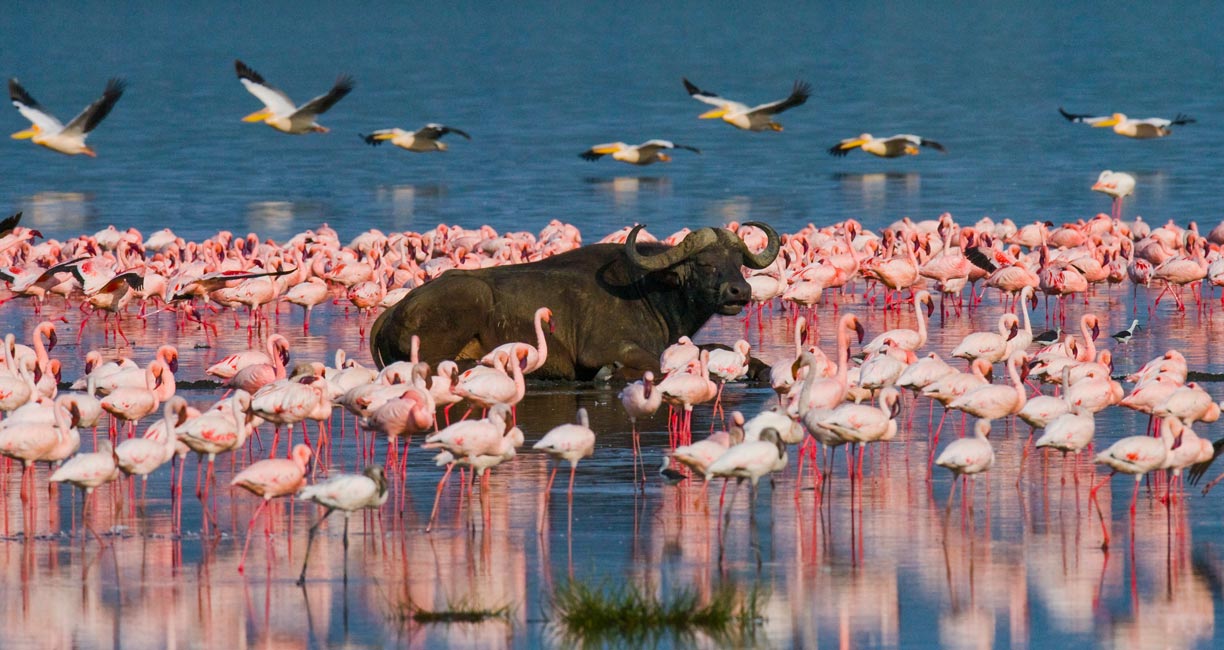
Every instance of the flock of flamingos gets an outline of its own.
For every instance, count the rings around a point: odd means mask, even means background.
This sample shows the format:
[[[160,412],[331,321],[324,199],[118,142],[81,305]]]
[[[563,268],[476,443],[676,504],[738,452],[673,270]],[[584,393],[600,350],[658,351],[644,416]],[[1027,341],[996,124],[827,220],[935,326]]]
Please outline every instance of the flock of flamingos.
[[[420,433],[444,472],[437,495],[455,467],[470,469],[471,480],[514,458],[524,439],[513,410],[527,390],[525,379],[547,356],[549,306],[536,310],[537,341],[506,344],[469,369],[404,361],[376,370],[337,356],[334,364],[290,359],[289,341],[273,330],[265,311],[280,301],[302,306],[307,330],[312,308],[339,304],[356,309],[362,335],[371,312],[394,303],[415,287],[450,269],[529,262],[582,245],[575,227],[554,220],[537,234],[440,226],[424,233],[366,231],[345,245],[329,227],[305,231],[280,244],[223,232],[202,242],[186,242],[167,229],[149,234],[111,229],[65,241],[46,240],[11,218],[0,230],[0,274],[12,296],[37,314],[48,301],[63,301],[105,321],[118,353],[128,350],[118,315],[172,310],[179,325],[212,335],[245,307],[251,349],[236,351],[206,370],[231,390],[214,405],[198,411],[175,393],[178,352],[165,345],[146,363],[91,351],[69,390],[61,390],[55,321],[38,323],[27,346],[6,334],[0,378],[0,454],[23,463],[22,498],[29,501],[38,462],[55,467],[48,480],[73,484],[88,493],[82,517],[89,530],[89,492],[122,476],[143,477],[178,459],[175,497],[180,503],[184,457],[194,451],[207,467],[196,493],[206,503],[216,456],[241,450],[265,422],[276,428],[268,458],[250,463],[230,481],[262,499],[248,527],[246,551],[255,521],[273,498],[294,496],[323,505],[323,515],[379,507],[388,499],[389,479],[407,472],[407,440]],[[1077,455],[1094,444],[1094,414],[1117,405],[1151,415],[1150,434],[1101,443],[1094,462],[1136,477],[1130,515],[1146,473],[1170,471],[1170,492],[1186,469],[1200,475],[1216,450],[1191,427],[1219,419],[1221,409],[1201,386],[1188,382],[1186,357],[1172,349],[1125,378],[1130,390],[1114,379],[1110,352],[1096,345],[1101,323],[1090,313],[1064,331],[1034,333],[1028,310],[1040,295],[1061,302],[1083,298],[1100,283],[1157,286],[1185,309],[1187,289],[1201,309],[1205,283],[1224,286],[1224,224],[1205,234],[1171,223],[1157,227],[1107,216],[1061,225],[984,220],[962,226],[947,215],[919,223],[904,219],[875,234],[852,220],[788,233],[775,263],[748,276],[758,319],[762,306],[783,304],[796,332],[793,353],[772,361],[771,382],[779,403],[751,417],[731,412],[728,429],[694,442],[689,425],[693,408],[708,404],[718,412],[723,386],[746,376],[751,346],[746,339],[712,351],[684,338],[661,355],[661,373],[627,384],[620,395],[640,457],[637,424],[667,403],[675,411],[661,476],[666,482],[718,478],[757,481],[787,467],[791,445],[798,445],[799,480],[807,456],[817,489],[831,476],[833,451],[846,445],[852,480],[862,480],[864,448],[873,443],[907,439],[909,426],[898,417],[905,390],[976,418],[972,435],[956,439],[934,455],[944,420],[932,428],[931,461],[965,478],[990,470],[995,458],[990,437],[993,423],[1016,416],[1040,433],[1033,446]],[[868,340],[856,315],[837,316],[835,348],[807,344],[804,331],[818,313],[835,313],[844,295],[859,289],[878,310],[914,311],[917,327],[877,332]],[[995,291],[1001,296],[997,330],[966,335],[948,359],[924,349],[937,300],[943,319],[958,317]],[[308,479],[326,470],[332,415],[338,405],[355,416],[363,437],[364,473],[335,475],[307,487]],[[570,464],[570,504],[576,465],[595,451],[597,435],[580,409],[573,423],[561,424],[532,446]],[[763,232],[731,224],[751,248],[764,246]],[[463,402],[484,416],[452,418],[451,407]],[[376,442],[386,438],[386,471],[374,463]],[[94,428],[93,451],[82,451],[81,429]],[[624,241],[628,226],[602,241]],[[1113,336],[1124,344],[1135,324]],[[688,233],[681,230],[664,240],[675,244]],[[1007,381],[991,383],[996,364]],[[1110,535],[1098,503],[1105,545]],[[1061,326],[1066,311],[1048,310]]]

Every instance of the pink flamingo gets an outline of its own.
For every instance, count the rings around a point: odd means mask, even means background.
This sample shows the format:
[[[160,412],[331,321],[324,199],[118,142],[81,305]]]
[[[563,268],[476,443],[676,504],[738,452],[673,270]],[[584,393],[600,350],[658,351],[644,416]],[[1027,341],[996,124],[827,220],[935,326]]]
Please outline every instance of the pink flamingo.
[[[676,343],[669,346],[662,353],[660,359],[661,374],[665,377],[686,367],[690,362],[697,359],[701,351],[688,336],[681,336]]]
[[[504,404],[495,404],[484,419],[470,421],[466,420],[455,423],[427,437],[422,447],[428,449],[439,449],[451,454],[452,460],[447,463],[447,469],[437,486],[434,508],[426,532],[430,531],[437,516],[438,504],[442,488],[456,463],[454,459],[465,458],[469,466],[476,468],[478,464],[477,458],[485,456],[501,456],[504,452],[505,438],[515,429],[510,424],[510,407]]]
[[[176,437],[174,433],[175,429],[186,421],[187,411],[187,401],[181,397],[174,396],[164,404],[163,422],[167,432],[162,439],[153,439],[145,437],[128,439],[119,444],[114,450],[116,461],[121,471],[130,476],[140,476],[142,483],[142,495],[147,484],[148,475],[174,457]]]
[[[499,354],[499,371],[494,370],[486,372],[474,368],[464,372],[452,388],[453,393],[487,409],[499,403],[513,406],[522,400],[525,394],[525,383],[523,375],[523,364],[526,355],[523,350],[518,350],[516,358],[504,353]]]
[[[857,475],[862,477],[862,466],[865,448],[867,443],[892,440],[896,436],[898,427],[896,419],[900,412],[900,393],[894,387],[886,387],[879,391],[878,407],[862,404],[843,404],[830,411],[822,411],[823,415],[818,418],[819,425],[839,436],[848,444],[859,443],[859,454]]]
[[[272,334],[268,340],[267,346],[270,353],[271,363],[254,363],[241,368],[225,383],[229,386],[243,390],[253,394],[263,387],[276,381],[286,379],[286,367],[289,357],[289,342],[285,337],[279,334]]]
[[[250,365],[261,364],[273,365],[275,358],[280,357],[284,365],[288,364],[289,345],[287,339],[277,334],[272,334],[265,343],[266,351],[254,350],[248,350],[228,355],[205,370],[206,374],[222,379],[230,379],[240,370]]]
[[[304,585],[311,547],[318,528],[335,510],[341,510],[344,514],[343,548],[345,553],[344,568],[344,580],[347,584],[348,527],[351,514],[357,510],[380,508],[388,498],[388,482],[382,466],[367,466],[360,475],[341,474],[330,478],[325,482],[303,488],[297,497],[301,501],[312,501],[324,507],[324,512],[309,530],[307,547],[304,556],[302,571],[296,584],[300,586]]]
[[[29,475],[29,470],[35,462],[42,460],[55,449],[57,445],[65,439],[67,430],[75,426],[69,422],[70,414],[64,407],[47,401],[47,406],[37,405],[38,415],[32,416],[28,414],[24,417],[10,417],[0,424],[0,455],[21,461],[23,465],[21,496],[23,502],[28,501],[27,479]],[[51,422],[46,422],[48,415]]]
[[[120,473],[111,440],[102,439],[98,444],[96,451],[92,453],[79,453],[68,460],[49,477],[50,482],[66,482],[81,488],[85,493],[82,515],[82,522],[100,543],[101,538],[89,522],[88,512],[92,495],[96,488],[119,478]]]
[[[895,347],[911,352],[916,351],[926,344],[928,334],[927,321],[934,309],[934,303],[928,291],[922,290],[915,294],[914,301],[917,330],[902,328],[889,330],[877,336],[869,343],[863,347],[863,351],[868,353],[877,352],[883,348],[885,339],[893,341]],[[919,306],[920,304],[926,306],[926,314]]]
[[[542,324],[546,321],[549,325],[552,332],[555,328],[552,310],[546,307],[541,307],[534,312],[534,327],[537,339],[535,347],[527,343],[515,342],[505,343],[496,347],[481,358],[480,363],[489,366],[495,365],[500,354],[504,352],[512,358],[525,358],[524,375],[530,374],[544,365],[547,359],[548,351],[547,342]]]
[[[948,445],[936,460],[935,464],[948,469],[954,474],[954,478],[948,500],[947,512],[950,512],[956,485],[955,478],[962,478],[967,485],[968,477],[988,470],[992,467],[995,457],[993,449],[987,437],[991,429],[991,422],[987,420],[978,420],[974,427],[974,436],[958,439]],[[962,503],[964,498],[964,487],[962,493]]]
[[[282,299],[293,304],[300,305],[303,309],[304,316],[303,331],[309,331],[310,317],[313,308],[327,301],[330,296],[330,291],[325,281],[316,276],[311,276],[304,281],[290,287]]]
[[[747,340],[741,339],[736,341],[731,350],[715,349],[710,350],[708,354],[708,370],[710,374],[718,378],[718,391],[715,397],[715,413],[721,412],[721,396],[727,382],[734,381],[748,375],[751,346]]]
[[[703,350],[697,359],[689,362],[685,372],[677,372],[666,377],[655,386],[662,395],[662,399],[670,405],[683,407],[684,411],[683,419],[679,421],[675,434],[684,442],[691,440],[691,418],[694,405],[712,400],[717,396],[719,386],[710,380],[707,372],[708,352]]]
[[[288,425],[289,444],[291,445],[293,424],[302,423],[303,437],[309,447],[310,441],[305,420],[314,420],[319,423],[330,419],[333,405],[329,397],[329,391],[326,380],[319,373],[291,378],[275,382],[264,387],[252,396],[249,412],[277,425]],[[278,426],[271,447],[270,458],[275,454],[279,441],[279,426]]]
[[[637,479],[637,473],[641,464],[640,449],[640,439],[636,424],[638,419],[652,416],[662,404],[663,394],[655,388],[653,371],[647,370],[639,381],[627,384],[618,395],[623,408],[628,416],[631,423],[632,438],[635,461],[635,483]],[[645,470],[642,466],[641,483],[645,484]]]
[[[202,501],[207,500],[207,489],[213,478],[214,461],[217,455],[239,449],[244,445],[252,429],[252,416],[247,412],[251,403],[251,394],[238,388],[225,403],[229,408],[213,408],[178,424],[174,430],[174,437],[188,449],[199,455],[201,463],[205,454],[208,458],[208,467],[201,487],[199,472],[197,472],[196,497]],[[182,469],[180,469],[179,478],[181,492]]]
[[[125,386],[119,387],[101,400],[101,407],[116,419],[131,423],[131,432],[134,433],[136,422],[156,411],[161,403],[173,396],[175,389],[173,374],[164,363],[154,360],[145,370],[145,386],[140,388]]]
[[[1016,352],[1008,358],[1007,366],[1009,378],[1011,382],[1010,386],[986,384],[968,391],[948,404],[949,408],[960,410],[979,418],[989,421],[1017,414],[1023,407],[1026,401],[1026,394],[1021,376],[1017,370],[1017,365],[1025,363],[1025,356],[1023,352]]]
[[[259,515],[273,498],[295,495],[305,484],[305,473],[312,454],[310,447],[299,443],[293,449],[288,459],[266,459],[255,462],[233,477],[230,485],[241,487],[262,499],[248,524],[248,530],[242,556],[238,568],[239,573],[244,572],[246,554],[248,550],[253,526]]]
[[[1118,472],[1129,474],[1135,477],[1135,482],[1130,509],[1132,532],[1134,525],[1139,484],[1147,473],[1164,467],[1170,451],[1177,443],[1172,426],[1162,426],[1160,438],[1145,435],[1124,437],[1096,456],[1093,462],[1109,466],[1111,473],[1092,487],[1089,494],[1090,500],[1096,503],[1101,520],[1103,539],[1102,547],[1107,549],[1110,538],[1104,519],[1104,515],[1096,495],[1097,491]]]
[[[745,420],[743,414],[734,410],[731,414],[732,423],[726,431],[716,431],[706,438],[690,444],[678,446],[671,452],[671,457],[680,463],[690,468],[694,473],[699,474],[708,482],[707,472],[709,465],[723,455],[731,446],[739,444],[744,441],[745,432],[744,428]]]
[[[533,445],[533,449],[546,452],[556,460],[544,493],[544,497],[539,516],[539,526],[543,529],[551,490],[559,462],[564,459],[570,463],[570,478],[567,493],[571,520],[572,518],[573,488],[576,466],[581,459],[594,454],[596,435],[590,428],[588,415],[585,408],[579,408],[577,412],[578,424],[565,424],[554,428]]]

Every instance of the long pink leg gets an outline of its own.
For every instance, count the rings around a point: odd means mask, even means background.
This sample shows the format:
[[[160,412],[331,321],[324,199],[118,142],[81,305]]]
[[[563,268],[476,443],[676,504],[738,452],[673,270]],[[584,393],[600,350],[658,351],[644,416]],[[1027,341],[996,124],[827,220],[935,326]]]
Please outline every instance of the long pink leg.
[[[443,476],[437,486],[435,500],[431,514],[430,520],[425,530],[426,532],[430,532],[435,522],[438,511],[441,492],[448,478],[454,467],[454,463],[449,463]]]
[[[248,531],[244,545],[244,549],[238,567],[238,573],[244,573],[245,560],[249,546],[253,526],[256,520],[268,503],[268,499],[263,499],[257,508],[248,524]]]

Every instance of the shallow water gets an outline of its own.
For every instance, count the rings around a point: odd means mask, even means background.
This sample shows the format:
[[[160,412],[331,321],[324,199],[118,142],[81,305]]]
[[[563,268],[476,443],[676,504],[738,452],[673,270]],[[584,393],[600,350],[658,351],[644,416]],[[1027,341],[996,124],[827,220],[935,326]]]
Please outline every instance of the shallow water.
[[[703,499],[699,485],[665,486],[652,475],[641,495],[633,490],[630,434],[613,387],[545,384],[531,387],[518,413],[529,443],[585,406],[600,437],[596,454],[578,466],[571,521],[561,476],[539,533],[541,494],[550,466],[530,450],[492,473],[488,491],[466,499],[454,479],[444,492],[438,526],[424,534],[439,470],[419,447],[409,451],[407,482],[394,481],[392,498],[379,514],[356,515],[351,519],[347,583],[339,514],[321,528],[305,589],[294,587],[315,507],[275,502],[271,538],[258,522],[245,576],[236,569],[245,527],[258,500],[225,487],[235,471],[234,459],[219,459],[208,526],[192,486],[195,460],[188,460],[181,535],[174,530],[167,469],[153,474],[144,499],[115,484],[99,489],[91,521],[106,543],[101,545],[80,528],[81,495],[65,488],[48,502],[44,469],[38,469],[35,513],[21,508],[18,471],[4,474],[0,547],[7,647],[208,647],[567,646],[570,642],[550,606],[553,590],[571,580],[603,587],[632,583],[668,598],[687,588],[705,596],[724,584],[761,597],[760,620],[737,643],[757,647],[867,646],[872,647],[1210,647],[1218,619],[1223,508],[1218,496],[1190,496],[1170,509],[1142,489],[1132,546],[1126,509],[1131,483],[1121,477],[1099,493],[1114,542],[1102,552],[1101,522],[1087,499],[1090,467],[1057,458],[1031,458],[1017,490],[1019,454],[1027,426],[998,423],[992,435],[998,461],[973,492],[972,509],[945,508],[950,482],[942,469],[928,476],[928,405],[906,397],[899,440],[869,452],[863,482],[850,482],[839,453],[831,481],[815,492],[808,469],[799,481],[794,458],[773,484],[763,480],[754,511],[749,509],[747,486],[729,497],[730,525],[721,529],[716,484]],[[1113,346],[1118,372],[1126,372],[1172,345],[1186,351],[1193,370],[1221,371],[1212,345],[1191,348],[1190,339],[1223,337],[1208,314],[1174,315],[1163,306],[1128,346]],[[221,338],[205,349],[200,331],[176,333],[171,314],[157,314],[144,328],[134,316],[124,322],[137,360],[147,360],[160,342],[176,342],[181,351],[180,381],[200,379],[208,363],[247,344],[247,331],[219,319]],[[299,313],[283,310],[275,327],[293,341],[293,361],[326,360],[337,345],[367,363],[352,317],[329,306],[302,336]],[[1000,308],[990,296],[982,306],[933,330],[928,349],[947,353],[968,330],[992,327]],[[509,616],[476,624],[419,624],[403,618],[410,604],[428,610],[509,607]],[[92,325],[78,348],[72,341],[81,314],[51,310],[44,316],[67,316],[54,356],[66,362],[65,379],[79,376],[82,351],[103,345]],[[789,353],[791,334],[786,312],[766,313],[765,326],[748,329],[756,353],[766,361]],[[328,471],[354,470],[362,463],[350,419],[336,411]],[[1147,418],[1115,407],[1098,416],[1098,445],[1143,430]],[[869,336],[890,327],[913,324],[912,312],[888,315],[848,295],[839,309],[861,315]],[[753,414],[775,399],[768,387],[734,384],[727,388],[727,409]],[[1105,331],[1117,330],[1129,314],[1130,297],[1117,289],[1091,297],[1087,309],[1109,316]],[[643,425],[645,465],[653,470],[667,444],[664,415]],[[745,332],[739,317],[715,319],[698,339],[730,342]],[[666,647],[721,647],[726,641],[700,634],[648,640]],[[198,388],[181,391],[194,406],[210,404],[222,391]],[[707,406],[694,412],[697,435],[715,426]],[[245,453],[266,457],[271,431],[264,430]],[[817,317],[828,349],[835,318],[830,308]],[[943,439],[960,430],[960,417],[950,416]],[[8,321],[8,328],[28,333],[33,324]],[[1198,425],[1199,432],[1212,438],[1215,425]]]

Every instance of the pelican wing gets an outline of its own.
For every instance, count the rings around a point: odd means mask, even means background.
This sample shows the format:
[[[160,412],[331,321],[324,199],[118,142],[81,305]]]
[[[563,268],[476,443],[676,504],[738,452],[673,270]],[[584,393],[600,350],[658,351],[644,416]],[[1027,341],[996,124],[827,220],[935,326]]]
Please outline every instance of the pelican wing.
[[[685,88],[693,98],[704,103],[721,108],[727,113],[743,113],[749,110],[748,105],[723,98],[712,92],[699,89],[686,78],[682,78]]]
[[[1060,106],[1058,110],[1062,116],[1070,122],[1079,123],[1096,124],[1100,122],[1108,120],[1112,116],[1094,116],[1086,114],[1075,114],[1067,112]]]
[[[753,113],[776,114],[805,103],[811,94],[811,88],[810,84],[800,81],[796,81],[793,86],[792,93],[785,99],[753,107],[749,112]]]
[[[69,123],[64,129],[64,134],[88,134],[109,114],[125,90],[126,84],[122,79],[113,78],[108,81],[102,97],[88,106]]]
[[[0,221],[0,237],[6,236],[14,231],[17,226],[18,226],[23,213],[19,211],[8,217]]]
[[[470,140],[470,135],[464,131],[444,125],[435,123],[429,123],[414,133],[415,136],[435,140],[449,133],[454,133]]]
[[[235,67],[238,77],[248,91],[259,99],[275,116],[290,116],[297,108],[291,99],[282,91],[268,84],[261,75],[239,60],[235,60]]]
[[[685,149],[697,153],[701,153],[699,149],[694,147],[675,143],[670,141],[659,139],[653,139],[637,146],[638,149],[642,150],[679,149]]]
[[[927,147],[934,149],[941,152],[947,152],[943,145],[935,141],[923,138],[921,136],[910,134],[900,134],[891,137],[889,140],[903,139],[913,145]]]
[[[62,123],[42,107],[20,84],[16,78],[9,78],[9,90],[12,103],[25,118],[45,133],[57,133],[63,129]]]
[[[354,80],[349,75],[341,75],[331,89],[326,93],[312,99],[293,112],[293,116],[310,116],[322,114],[328,110],[336,103],[352,91],[354,87]]]

